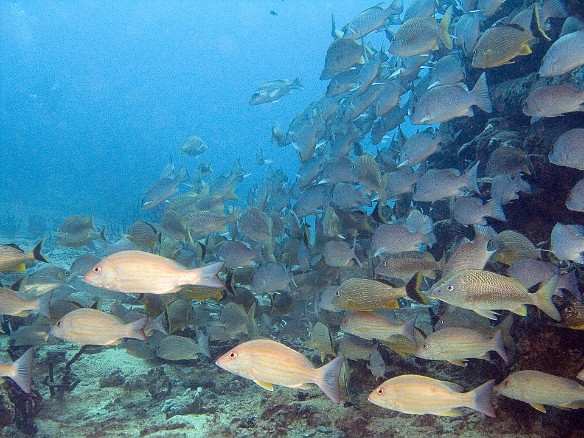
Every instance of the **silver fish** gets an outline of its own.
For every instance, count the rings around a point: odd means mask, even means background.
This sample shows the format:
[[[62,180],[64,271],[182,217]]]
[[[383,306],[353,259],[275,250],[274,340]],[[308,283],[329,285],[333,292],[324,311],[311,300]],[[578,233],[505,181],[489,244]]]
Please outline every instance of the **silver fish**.
[[[566,261],[573,261],[577,263],[584,263],[584,226],[568,224],[557,223],[552,230],[551,235],[551,245],[553,253],[559,260]]]
[[[528,96],[524,102],[523,111],[524,114],[532,117],[532,123],[544,117],[553,117],[576,111],[584,111],[584,91],[580,90],[573,85],[569,84],[554,85],[542,86],[531,90]]]
[[[544,56],[539,71],[540,77],[548,77],[557,76],[574,70],[584,64],[584,33],[584,29],[568,34],[561,37],[553,43]]]
[[[477,173],[479,162],[477,162],[469,171],[462,175],[457,169],[430,169],[424,174],[416,184],[416,189],[413,195],[412,200],[420,202],[431,202],[447,198],[464,195],[464,189],[472,190],[477,193],[481,193],[477,182]]]
[[[410,118],[411,124],[432,124],[445,122],[458,117],[470,117],[474,115],[472,106],[476,106],[484,111],[489,113],[493,110],[489,95],[485,72],[479,78],[473,89],[470,92],[464,83],[459,83],[448,85],[439,85],[431,88],[423,94],[415,105]]]
[[[575,128],[565,132],[556,139],[552,150],[548,153],[548,158],[551,163],[562,166],[584,170],[584,128]]]

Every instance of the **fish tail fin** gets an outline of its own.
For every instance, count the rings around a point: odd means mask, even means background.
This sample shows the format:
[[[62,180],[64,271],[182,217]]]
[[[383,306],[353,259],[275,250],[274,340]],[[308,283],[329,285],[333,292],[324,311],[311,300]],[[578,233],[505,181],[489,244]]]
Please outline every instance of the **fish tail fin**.
[[[352,249],[353,253],[353,257],[357,263],[357,264],[361,269],[363,266],[362,262],[359,260],[355,253],[356,243],[356,235],[353,240],[353,244]]]
[[[405,337],[411,342],[415,345],[416,345],[415,334],[415,325],[417,317],[417,314],[404,324],[402,334]]]
[[[100,237],[104,242],[108,243],[105,233],[106,232],[107,224],[105,224],[100,232]]]
[[[34,356],[34,348],[29,348],[20,358],[13,362],[12,366],[14,371],[14,376],[9,376],[26,394],[31,392],[32,375],[32,371]]]
[[[556,291],[558,279],[558,275],[554,275],[551,279],[547,281],[544,285],[537,290],[533,296],[533,304],[553,319],[557,321],[561,321],[561,317],[559,312],[552,300],[555,291]]]
[[[453,46],[452,39],[448,31],[452,15],[452,6],[450,6],[445,13],[440,23],[440,38],[448,50],[452,50]]]
[[[506,353],[504,341],[503,332],[501,329],[498,329],[492,339],[492,350],[499,354],[499,355],[503,360],[506,365],[509,361]]]
[[[536,2],[534,5],[534,11],[532,16],[532,20],[530,24],[530,29],[535,38],[539,33],[546,41],[551,41],[551,38],[547,34],[544,29],[545,25],[542,21],[540,16],[538,4]],[[554,9],[557,7],[557,11],[562,10],[565,14],[565,10],[560,0],[551,0],[546,3],[551,4]],[[547,16],[543,19],[547,20]],[[556,10],[553,11],[556,12]]]
[[[52,296],[52,292],[48,292],[43,295],[37,299],[37,311],[42,315],[48,318],[50,317],[50,301]]]
[[[475,192],[479,194],[480,194],[480,190],[477,177],[478,167],[480,163],[480,161],[476,161],[478,162],[470,168],[466,174],[467,182],[467,187],[471,189]]]
[[[475,105],[487,113],[491,113],[493,110],[491,99],[490,100],[488,85],[485,72],[483,72],[477,81],[472,91],[473,96],[475,100]]]
[[[428,305],[428,300],[425,295],[421,291],[421,287],[423,276],[421,272],[417,272],[408,282],[405,287],[406,293],[409,298],[415,301],[424,305]]]
[[[32,253],[35,260],[46,263],[50,263],[41,253],[42,247],[46,239],[44,236],[39,243],[33,248]]]
[[[226,287],[217,274],[220,272],[225,262],[218,262],[196,269],[192,272],[196,275],[195,285],[202,286],[224,289]]]
[[[143,318],[128,324],[125,326],[127,329],[127,333],[126,337],[145,341],[147,338],[145,333],[148,323],[151,318],[147,316]]]
[[[301,81],[301,77],[300,76],[296,78],[295,78],[291,85],[292,88],[294,88],[302,90],[304,89],[304,87]]]
[[[144,334],[148,334],[155,330],[165,335],[169,334],[166,328],[167,316],[167,308],[165,308],[165,311],[161,313],[158,317],[154,318],[149,318],[143,328]]]
[[[176,175],[175,178],[180,184],[189,180],[190,176],[186,167],[187,166],[183,166]]]
[[[489,202],[489,207],[490,211],[489,216],[497,220],[503,221],[507,221],[503,207],[500,199],[491,199]]]
[[[495,379],[491,379],[468,393],[471,397],[471,404],[469,407],[490,417],[496,417],[492,404],[492,396]]]
[[[341,401],[340,374],[344,361],[344,356],[340,355],[329,363],[317,369],[317,376],[315,382],[330,400],[337,404]]]

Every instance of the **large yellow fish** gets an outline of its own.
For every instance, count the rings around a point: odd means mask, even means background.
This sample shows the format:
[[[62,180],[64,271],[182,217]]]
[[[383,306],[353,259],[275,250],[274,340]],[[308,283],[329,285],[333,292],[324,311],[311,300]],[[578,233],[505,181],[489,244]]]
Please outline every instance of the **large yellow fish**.
[[[50,329],[50,334],[61,339],[74,343],[82,345],[112,345],[120,343],[122,338],[130,338],[142,340],[146,340],[144,329],[149,318],[146,317],[128,324],[124,324],[124,322],[115,316],[90,308],[81,308],[68,313],[63,317]]]
[[[9,378],[13,381],[25,392],[30,394],[31,390],[32,368],[33,364],[34,352],[32,348],[29,348],[21,357],[12,363],[0,363],[0,376]]]
[[[401,375],[385,381],[370,394],[368,398],[370,402],[382,407],[404,413],[421,415],[430,414],[444,416],[456,416],[462,414],[458,407],[468,407],[491,417],[495,417],[491,402],[494,379],[487,382],[471,391],[463,393],[461,386],[448,382],[442,381],[419,375]]]
[[[309,384],[315,384],[335,403],[340,403],[340,388],[339,379],[340,371],[344,361],[344,357],[340,356],[318,369],[304,356],[298,352],[280,343],[270,340],[262,339],[245,342],[232,349],[220,357],[216,362],[218,366],[232,373],[251,380],[266,389],[273,390],[273,384],[293,388],[309,389]]]
[[[142,251],[131,250],[118,252],[103,259],[86,274],[83,279],[87,283],[105,289],[128,293],[141,293],[164,294],[178,292],[184,285],[214,287],[223,289],[224,285],[217,275],[223,266],[223,262],[216,263],[200,268],[189,270],[172,260]]]

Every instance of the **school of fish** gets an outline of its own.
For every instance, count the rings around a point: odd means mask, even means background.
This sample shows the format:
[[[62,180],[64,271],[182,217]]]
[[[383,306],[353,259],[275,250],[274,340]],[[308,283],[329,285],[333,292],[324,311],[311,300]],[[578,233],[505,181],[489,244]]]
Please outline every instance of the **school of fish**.
[[[67,217],[51,237],[57,245],[84,251],[67,270],[52,265],[43,239],[28,251],[13,243],[0,244],[0,313],[16,346],[41,348],[57,338],[77,345],[124,346],[130,354],[172,361],[188,360],[221,351],[215,365],[271,391],[276,386],[305,389],[315,384],[334,404],[343,400],[344,368],[351,369],[353,361],[365,360],[375,377],[386,378],[386,357],[396,354],[426,361],[443,361],[462,366],[473,359],[495,361],[506,370],[503,381],[487,380],[473,389],[429,375],[397,374],[370,390],[369,403],[406,414],[461,415],[464,407],[494,418],[493,394],[525,402],[544,413],[547,405],[564,409],[584,409],[583,373],[559,377],[539,370],[518,369],[512,355],[511,323],[518,320],[543,322],[560,330],[584,330],[584,312],[579,284],[584,260],[584,216],[579,223],[556,223],[539,242],[534,235],[506,228],[513,201],[537,196],[531,155],[516,142],[492,138],[496,147],[471,159],[463,147],[446,167],[458,138],[468,135],[456,124],[471,117],[488,133],[502,116],[491,92],[501,82],[499,71],[531,57],[529,75],[549,81],[526,91],[518,115],[525,128],[565,114],[584,112],[584,85],[572,74],[584,66],[584,23],[568,12],[561,0],[538,1],[513,9],[499,0],[464,0],[456,3],[416,0],[405,10],[400,0],[367,8],[339,30],[332,19],[332,41],[325,54],[320,79],[329,81],[325,92],[295,116],[286,130],[274,125],[271,135],[276,147],[294,147],[300,163],[294,180],[258,151],[257,162],[268,170],[241,202],[240,183],[249,176],[237,158],[228,174],[214,177],[211,166],[202,161],[191,171],[168,166],[137,201],[142,213],[123,234],[115,235],[104,225],[98,232],[92,215]],[[558,133],[543,158],[561,179],[563,167],[584,171],[584,129],[578,126]],[[253,92],[250,105],[271,104],[303,86],[298,79],[266,81]],[[30,393],[34,351],[29,348],[14,362],[0,364],[0,374]],[[584,178],[560,202],[565,211],[584,212]],[[193,135],[179,145],[179,152],[197,160],[211,146]],[[305,343],[301,352],[278,341],[295,336]],[[33,325],[23,326],[22,316],[38,315]],[[318,367],[308,356],[316,351],[321,363]],[[377,49],[369,39],[385,38]],[[25,275],[8,285],[17,273]]]

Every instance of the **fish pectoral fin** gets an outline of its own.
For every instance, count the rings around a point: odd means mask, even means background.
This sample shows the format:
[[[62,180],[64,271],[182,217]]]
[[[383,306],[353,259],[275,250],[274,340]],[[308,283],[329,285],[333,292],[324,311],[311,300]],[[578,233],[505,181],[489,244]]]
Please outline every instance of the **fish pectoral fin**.
[[[258,385],[269,391],[273,391],[273,385],[270,383],[265,382],[255,379],[252,380]]]
[[[526,316],[527,314],[527,309],[525,305],[520,305],[513,309],[510,309],[511,312],[517,314],[521,316]]]
[[[543,413],[546,413],[546,410],[543,404],[537,403],[529,403],[532,407],[539,411]]]
[[[121,337],[120,339],[117,339],[105,345],[117,345],[121,343],[122,341]]]
[[[496,320],[498,314],[495,312],[490,310],[482,309],[473,309],[476,313],[482,316],[492,320]]]
[[[451,409],[451,410],[438,414],[441,416],[458,416],[462,415],[462,411],[459,409]]]
[[[26,267],[25,263],[21,263],[15,268],[14,272],[23,273],[21,272],[26,272]]]
[[[311,388],[311,385],[307,383],[302,383],[296,385],[290,386],[292,388],[296,388],[300,389],[307,390]]]
[[[466,367],[466,362],[462,360],[448,360],[448,362],[455,365],[464,367],[465,365]]]

